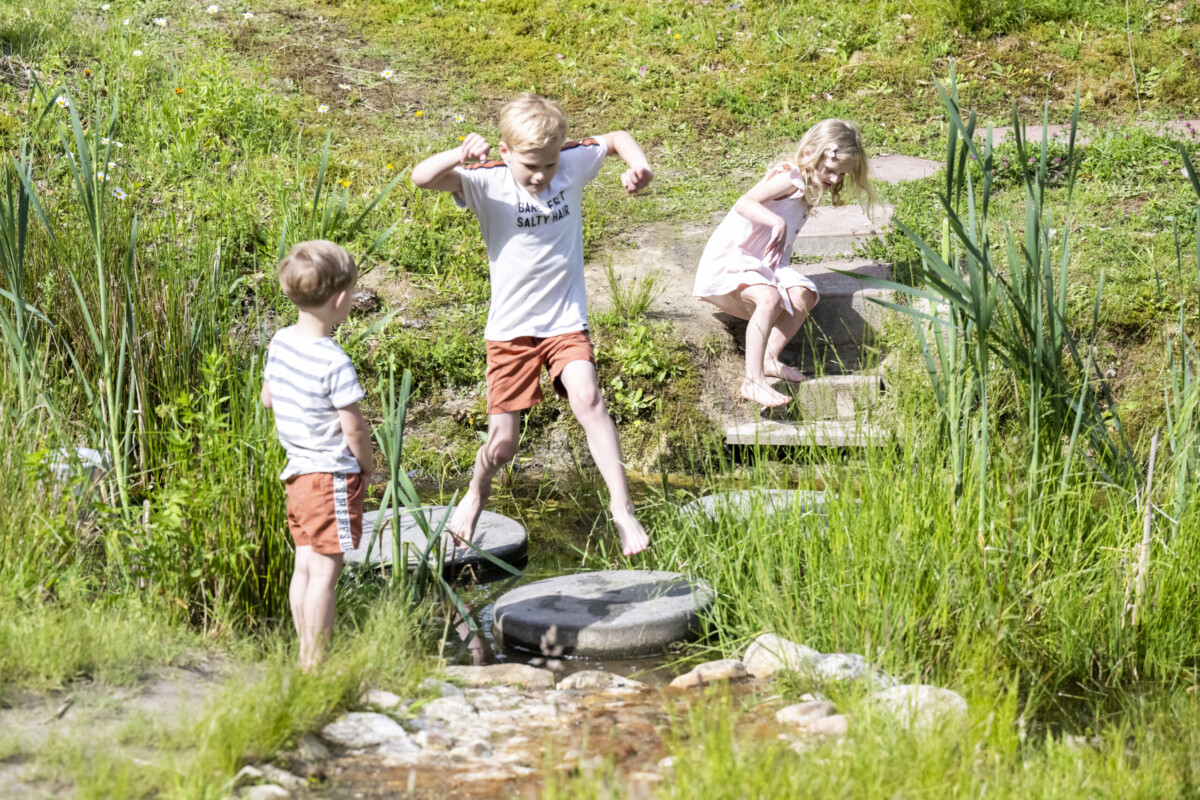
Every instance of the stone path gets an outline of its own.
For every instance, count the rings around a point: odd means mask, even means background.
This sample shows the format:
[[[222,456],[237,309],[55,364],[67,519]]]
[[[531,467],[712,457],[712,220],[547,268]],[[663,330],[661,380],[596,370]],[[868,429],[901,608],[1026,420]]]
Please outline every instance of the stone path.
[[[430,679],[423,684],[423,699],[403,698],[380,687],[364,692],[357,709],[329,723],[318,736],[304,735],[293,748],[243,770],[234,785],[241,797],[380,797],[436,795],[444,800],[466,800],[534,794],[546,773],[587,775],[603,769],[636,797],[671,783],[676,761],[664,734],[691,713],[709,703],[714,691],[731,698],[740,712],[730,717],[740,744],[783,747],[798,751],[832,745],[885,725],[917,734],[967,723],[969,710],[966,701],[952,690],[927,685],[902,685],[854,653],[824,653],[767,633],[750,644],[743,656],[706,662],[675,678],[670,687],[657,690],[624,676],[600,671],[578,672],[556,681],[552,672],[521,665],[450,668],[447,672],[457,685]],[[812,688],[788,702],[773,681],[784,669]],[[840,708],[821,692],[836,686],[852,690],[841,695],[864,698]]]
[[[493,630],[498,641],[548,655],[613,656],[629,657],[662,653],[668,645],[691,638],[697,632],[700,616],[713,601],[714,595],[705,582],[667,571],[621,570],[566,575],[528,584],[504,594],[496,601],[493,611]]]
[[[496,513],[485,510],[481,514],[473,544],[498,559],[514,566],[521,566],[527,553],[528,539],[526,529],[517,521]],[[393,556],[393,535],[390,511],[383,515],[382,522],[378,510],[363,515],[363,532],[360,547],[346,554],[346,561],[361,562],[366,560],[368,546],[376,526],[385,524],[382,535],[371,547],[370,559],[372,564],[382,563],[390,564]],[[474,551],[456,551],[448,533],[442,533],[445,550],[444,566],[447,570],[455,573],[468,568],[478,572],[501,569]],[[406,510],[401,510],[401,542],[409,544],[409,569],[413,569],[428,544],[425,534],[415,516]],[[430,531],[435,531],[449,508],[445,506],[428,506],[421,509]]]

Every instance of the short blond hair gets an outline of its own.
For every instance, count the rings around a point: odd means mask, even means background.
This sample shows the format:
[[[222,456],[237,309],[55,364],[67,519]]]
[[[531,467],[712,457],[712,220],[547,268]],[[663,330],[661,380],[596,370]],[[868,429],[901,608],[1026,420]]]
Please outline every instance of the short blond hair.
[[[296,244],[277,266],[277,274],[282,290],[295,305],[302,308],[310,308],[322,305],[338,292],[351,289],[358,277],[358,271],[353,258],[344,248],[328,240],[311,240]]]
[[[552,145],[561,145],[566,139],[566,120],[563,110],[556,102],[531,93],[523,93],[502,109],[499,123],[502,141],[511,149],[538,149]]]

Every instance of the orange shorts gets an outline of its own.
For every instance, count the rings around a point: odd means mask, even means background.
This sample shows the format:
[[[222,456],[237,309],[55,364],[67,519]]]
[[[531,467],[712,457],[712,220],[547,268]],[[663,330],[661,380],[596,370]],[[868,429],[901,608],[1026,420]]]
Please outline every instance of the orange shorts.
[[[544,400],[540,385],[542,366],[547,368],[556,393],[563,398],[567,396],[560,379],[566,364],[579,360],[595,363],[593,345],[586,331],[578,331],[545,338],[519,337],[510,341],[486,341],[487,370],[486,374],[487,394],[487,413],[491,415],[527,409]]]
[[[314,552],[327,555],[338,554],[356,549],[361,541],[365,482],[359,473],[310,473],[292,477],[286,481],[288,527],[297,546],[311,546]]]

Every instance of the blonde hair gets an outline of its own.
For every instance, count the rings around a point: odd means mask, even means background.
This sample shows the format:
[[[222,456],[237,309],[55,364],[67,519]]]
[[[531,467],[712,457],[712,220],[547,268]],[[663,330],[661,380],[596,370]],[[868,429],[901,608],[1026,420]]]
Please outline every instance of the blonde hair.
[[[352,289],[358,275],[358,271],[352,256],[339,245],[327,240],[312,240],[296,244],[277,266],[277,275],[282,290],[295,305],[302,308],[311,308],[324,305],[335,293]]]
[[[502,140],[510,149],[538,149],[551,145],[560,145],[566,140],[566,119],[561,107],[554,101],[529,93],[523,93],[502,108],[499,125]]]
[[[849,187],[859,204],[869,212],[878,201],[878,197],[870,185],[868,161],[859,128],[854,122],[838,119],[826,119],[811,127],[800,140],[791,159],[780,159],[775,166],[787,163],[795,166],[800,172],[806,184],[805,195],[811,206],[817,206],[827,188],[816,178],[815,171],[830,150],[834,150],[839,159],[853,158],[853,166],[829,189],[834,207],[844,204],[843,192]]]

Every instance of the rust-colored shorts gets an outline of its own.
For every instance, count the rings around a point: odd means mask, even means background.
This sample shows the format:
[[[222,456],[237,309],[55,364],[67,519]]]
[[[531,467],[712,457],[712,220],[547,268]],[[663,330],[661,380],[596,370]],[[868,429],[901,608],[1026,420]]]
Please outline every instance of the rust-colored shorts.
[[[361,542],[365,482],[359,473],[310,473],[292,477],[286,481],[288,525],[297,546],[311,546],[316,553],[331,555],[348,552],[357,548]]]
[[[487,414],[498,414],[530,408],[543,400],[540,382],[543,365],[547,368],[556,393],[563,398],[567,396],[560,379],[566,364],[579,360],[595,363],[593,345],[586,331],[578,331],[545,338],[519,337],[510,341],[486,341],[487,371]]]

